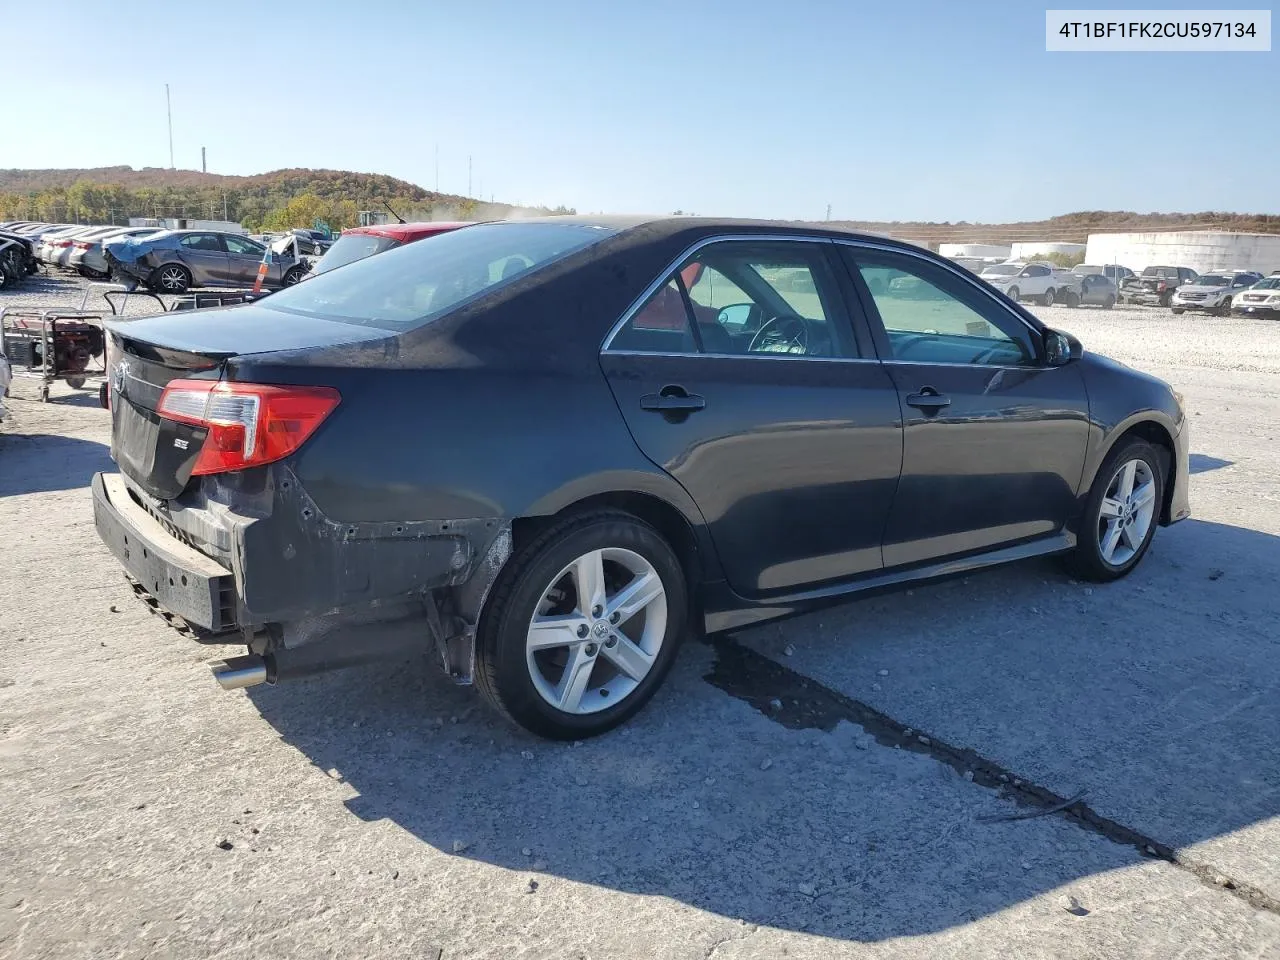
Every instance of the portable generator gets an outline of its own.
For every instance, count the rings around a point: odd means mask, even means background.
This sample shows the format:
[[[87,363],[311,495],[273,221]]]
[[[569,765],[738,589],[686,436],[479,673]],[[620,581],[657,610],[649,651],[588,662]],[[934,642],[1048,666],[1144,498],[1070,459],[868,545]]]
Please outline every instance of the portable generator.
[[[0,311],[4,351],[15,374],[24,370],[40,377],[43,383],[40,399],[47,399],[49,384],[55,380],[63,380],[74,389],[82,388],[89,376],[102,376],[105,370],[89,368],[96,359],[104,356],[105,338],[100,315],[73,311],[6,311]]]

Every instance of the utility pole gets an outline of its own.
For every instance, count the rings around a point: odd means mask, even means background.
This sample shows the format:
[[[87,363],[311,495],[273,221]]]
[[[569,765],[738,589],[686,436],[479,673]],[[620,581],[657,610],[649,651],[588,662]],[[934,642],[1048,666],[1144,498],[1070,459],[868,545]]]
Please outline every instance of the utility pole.
[[[435,149],[435,192],[439,194],[439,146],[436,142]]]
[[[170,169],[174,169],[174,152],[173,147],[172,122],[170,92],[170,87],[168,83],[165,84],[166,94],[166,103],[168,123],[170,161]]]
[[[207,173],[207,164],[206,147],[202,146],[201,148],[202,162],[202,173]]]
[[[826,218],[825,216],[826,221],[830,221],[831,217],[831,205],[832,204],[828,203],[826,209]]]
[[[468,181],[467,196],[469,199],[472,195],[472,160],[471,155],[468,155]]]
[[[228,215],[226,194],[224,190],[222,195],[224,216],[223,219],[224,221],[228,221]]]

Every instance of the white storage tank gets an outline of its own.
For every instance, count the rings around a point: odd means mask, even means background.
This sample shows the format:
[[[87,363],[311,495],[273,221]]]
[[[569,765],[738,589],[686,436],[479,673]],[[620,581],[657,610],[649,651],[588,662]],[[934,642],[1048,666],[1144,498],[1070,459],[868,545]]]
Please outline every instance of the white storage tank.
[[[1011,255],[1011,245],[995,243],[940,243],[938,249],[939,254],[944,257],[953,258],[992,259],[1007,260]]]
[[[1265,274],[1280,268],[1280,234],[1255,234],[1214,231],[1172,231],[1162,232],[1091,234],[1088,239],[1086,262],[1093,264],[1119,264],[1139,272],[1147,266],[1178,266],[1189,267],[1200,273],[1237,269],[1252,270]]]
[[[1061,254],[1069,256],[1082,255],[1086,252],[1086,244],[1061,241],[1032,241],[1013,243],[1009,259],[1018,260],[1030,260],[1043,257],[1049,254]]]

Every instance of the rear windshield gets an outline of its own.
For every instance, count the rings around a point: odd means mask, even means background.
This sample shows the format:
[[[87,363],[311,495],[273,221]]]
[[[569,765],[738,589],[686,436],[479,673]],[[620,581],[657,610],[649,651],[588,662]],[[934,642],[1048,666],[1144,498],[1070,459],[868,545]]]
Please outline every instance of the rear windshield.
[[[347,234],[341,236],[321,258],[312,271],[313,276],[327,272],[337,267],[383,252],[399,245],[399,241],[389,237],[366,234]]]
[[[342,270],[331,270],[274,294],[261,304],[279,312],[306,315],[393,330],[405,330],[424,324],[469,300],[613,234],[613,228],[572,223],[502,222],[476,225],[412,243],[349,264]]]

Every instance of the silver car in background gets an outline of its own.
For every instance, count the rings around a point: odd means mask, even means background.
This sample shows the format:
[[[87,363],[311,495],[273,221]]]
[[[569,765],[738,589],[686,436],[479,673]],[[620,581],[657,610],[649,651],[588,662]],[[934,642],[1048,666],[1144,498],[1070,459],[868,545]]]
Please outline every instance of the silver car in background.
[[[113,277],[120,281],[133,281],[160,293],[181,294],[192,288],[217,287],[245,288],[253,285],[268,250],[263,245],[243,235],[203,230],[165,230],[146,236],[106,242],[105,252]],[[265,288],[276,289],[293,285],[306,276],[309,264],[296,255],[273,250],[264,281]]]
[[[102,279],[108,277],[110,273],[104,250],[105,243],[141,237],[160,232],[160,228],[148,227],[116,227],[105,233],[92,237],[82,236],[73,241],[71,254],[67,266],[89,279]]]

